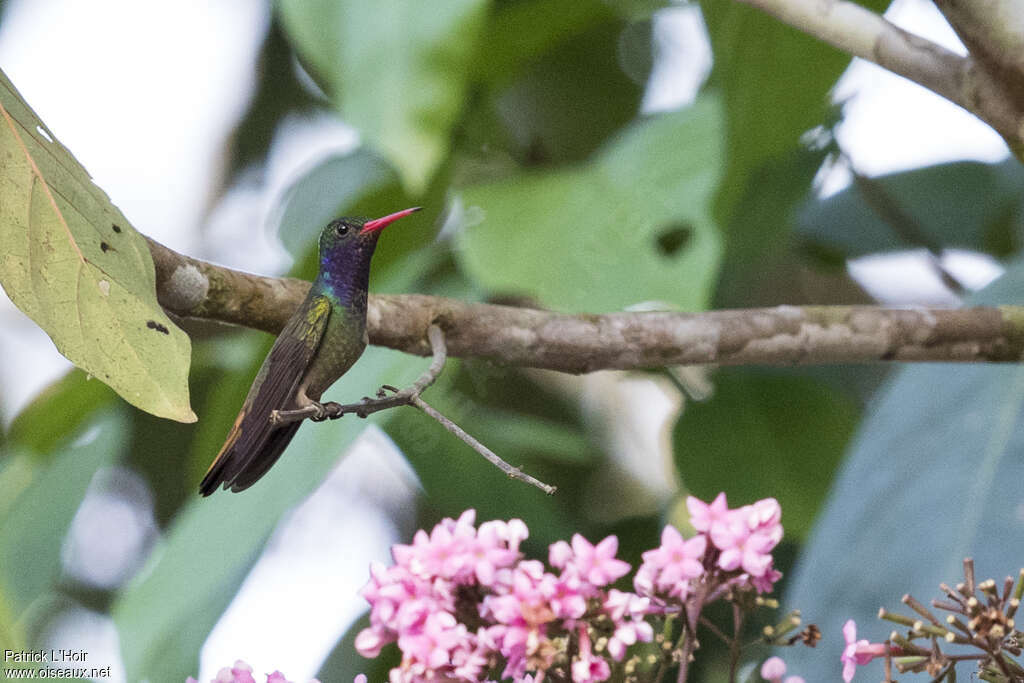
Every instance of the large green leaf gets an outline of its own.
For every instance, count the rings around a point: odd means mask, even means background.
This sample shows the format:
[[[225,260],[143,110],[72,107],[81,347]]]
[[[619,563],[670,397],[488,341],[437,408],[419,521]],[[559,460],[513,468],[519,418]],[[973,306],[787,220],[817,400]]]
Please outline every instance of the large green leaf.
[[[563,41],[581,34],[614,16],[611,7],[602,0],[518,0],[499,3],[487,21],[481,44],[486,47],[486,59],[476,60],[473,65],[476,78],[495,85],[506,82],[518,75],[524,65],[531,63],[550,51]],[[605,49],[610,46],[596,46]]]
[[[649,55],[651,51],[649,24],[638,24],[631,31],[621,18],[610,14],[599,21],[590,16],[580,17],[586,30],[570,36],[524,67],[518,77],[494,93],[494,108],[516,149],[517,158],[530,165],[582,160],[591,154],[613,134],[634,119],[639,109],[649,65],[640,65],[633,79],[623,71],[622,53]],[[494,139],[481,140],[481,148],[489,149],[495,146]],[[580,5],[594,4],[594,0],[587,0]],[[546,13],[538,13],[535,18],[539,20]]]
[[[198,651],[283,514],[306,498],[316,488],[366,423],[352,416],[341,420],[302,427],[279,463],[251,489],[238,495],[222,491],[205,500],[197,496],[183,509],[139,576],[119,595],[112,610],[121,638],[121,647],[129,680],[182,680],[197,668]],[[400,385],[415,378],[425,360],[373,347],[326,396],[325,400],[354,401],[385,382]],[[385,413],[374,419],[386,422],[392,415]]]
[[[58,444],[100,410],[106,407],[116,396],[107,385],[91,378],[81,370],[74,369],[46,388],[27,406],[18,414],[12,423],[9,432],[11,448],[22,448],[39,457],[47,458]],[[59,419],[54,418],[59,412]]]
[[[829,110],[828,93],[850,60],[850,56],[781,22],[760,10],[739,3],[704,0],[701,5],[711,38],[714,55],[713,82],[723,93],[727,124],[726,172],[719,200],[723,217],[728,216],[736,202],[748,189],[752,174],[767,161],[791,153],[805,132],[826,122]],[[875,10],[884,9],[890,0],[869,0],[860,4]],[[736,225],[747,234],[760,233],[766,228],[761,225]]]
[[[714,376],[714,396],[706,402],[688,402],[674,430],[675,462],[685,488],[703,500],[710,500],[721,491],[727,491],[734,506],[774,495],[782,504],[787,537],[802,537],[807,534],[828,489],[834,471],[856,425],[858,414],[852,402],[820,381],[790,373],[755,371],[744,369],[723,369]]]
[[[1024,170],[1016,159],[996,164],[961,162],[937,165],[875,178],[864,184],[856,184],[830,198],[806,202],[798,215],[799,234],[820,249],[850,257],[891,250],[927,247],[936,250],[959,247],[1006,257],[1019,250],[1024,239],[1021,198],[1024,193]]]
[[[1024,484],[1024,366],[936,365],[909,366],[892,379],[874,403],[835,482],[827,506],[799,560],[792,587],[787,596],[788,605],[802,610],[805,620],[819,624],[825,635],[826,647],[812,653],[792,652],[785,655],[793,670],[809,680],[833,680],[837,678],[842,640],[839,629],[847,618],[857,620],[859,637],[877,641],[886,638],[892,627],[875,621],[879,606],[900,609],[900,596],[909,592],[925,603],[938,595],[939,581],[954,585],[961,577],[961,561],[968,556],[975,558],[979,579],[1012,575],[1021,567],[1024,544]],[[976,299],[977,304],[1019,301],[1024,295],[1024,264],[1018,263]]]
[[[726,238],[721,282],[716,295],[716,306],[740,307],[786,303],[852,303],[863,296],[849,283],[832,277],[823,282],[805,280],[801,255],[793,250],[793,209],[806,196],[828,148],[805,149],[800,140],[809,131],[821,126],[830,129],[837,116],[829,101],[829,92],[851,58],[846,54],[783,23],[761,11],[741,3],[705,0],[701,5],[712,42],[715,63],[710,85],[722,95],[726,124],[724,175],[717,195],[715,215]],[[889,0],[867,0],[861,4],[873,9],[884,9]]]
[[[720,110],[714,100],[703,99],[689,109],[644,120],[624,132],[589,163],[564,170],[527,174],[502,182],[473,186],[463,190],[463,200],[470,211],[479,210],[484,222],[467,228],[460,238],[459,262],[472,279],[491,291],[531,295],[545,305],[559,309],[601,311],[616,310],[641,301],[660,300],[691,310],[704,307],[717,270],[720,247],[709,204],[719,179]]]
[[[115,413],[108,413],[90,424],[76,441],[61,448],[49,463],[23,472],[31,478],[15,489],[16,500],[4,508],[0,521],[0,594],[7,602],[6,607],[18,618],[53,587],[60,574],[62,542],[95,471],[120,456],[126,432],[123,417]],[[24,456],[8,455],[4,475],[15,465],[10,459]]]
[[[61,353],[78,366],[109,385],[131,404],[159,416],[192,423],[196,418],[189,405],[188,380],[190,338],[170,321],[156,300],[154,267],[145,239],[136,232],[65,147],[53,139],[4,74],[0,73],[0,252],[0,282],[12,301],[47,332]]]
[[[278,0],[285,30],[299,53],[321,79],[344,119],[364,134],[368,142],[393,162],[411,193],[420,194],[447,154],[449,136],[461,110],[488,5],[487,0],[450,0],[438,3],[425,3],[418,0],[386,0],[370,3],[353,0]]]

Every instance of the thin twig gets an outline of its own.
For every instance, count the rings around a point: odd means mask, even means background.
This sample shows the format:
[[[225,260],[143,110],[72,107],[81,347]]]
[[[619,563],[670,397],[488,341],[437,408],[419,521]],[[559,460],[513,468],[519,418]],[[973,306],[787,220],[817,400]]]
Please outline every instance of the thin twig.
[[[958,296],[962,296],[968,291],[964,284],[942,264],[943,246],[929,235],[917,218],[911,213],[878,181],[861,173],[848,156],[844,155],[844,160],[853,177],[854,185],[870,209],[891,228],[897,236],[912,245],[922,247],[927,250],[929,266],[946,287]]]
[[[707,584],[703,582],[699,582],[691,598],[687,603],[685,611],[686,616],[684,629],[679,670],[676,683],[686,683],[688,675],[690,660],[695,650],[698,646],[697,635],[697,627],[701,613],[709,592]]]
[[[744,617],[742,610],[738,604],[733,603],[732,608],[733,613],[734,633],[730,646],[730,666],[729,679],[730,683],[736,683],[736,676],[738,668],[740,651],[740,638]]]
[[[553,495],[557,491],[556,487],[546,484],[523,472],[517,467],[513,467],[449,419],[444,416],[417,396],[413,398],[411,404],[418,408],[441,424],[446,429],[471,447],[486,459],[505,473],[509,477],[537,487],[549,495]]]
[[[443,370],[447,359],[447,348],[444,334],[440,327],[432,324],[428,329],[428,338],[432,351],[432,360],[429,367],[413,385],[402,390],[386,385],[379,390],[376,399],[366,397],[358,403],[342,404],[331,402],[288,411],[272,411],[270,418],[273,425],[280,425],[307,419],[337,419],[347,414],[354,414],[362,418],[379,411],[405,405],[414,406],[438,422],[447,430],[459,438],[511,478],[535,486],[549,495],[555,494],[557,488],[542,482],[507,463],[488,448],[449,419],[421,399],[420,394],[432,384]],[[386,391],[394,392],[389,396]]]
[[[701,615],[698,622],[706,628],[722,641],[725,645],[729,646],[731,644],[732,640],[727,636],[711,621],[703,615]]]

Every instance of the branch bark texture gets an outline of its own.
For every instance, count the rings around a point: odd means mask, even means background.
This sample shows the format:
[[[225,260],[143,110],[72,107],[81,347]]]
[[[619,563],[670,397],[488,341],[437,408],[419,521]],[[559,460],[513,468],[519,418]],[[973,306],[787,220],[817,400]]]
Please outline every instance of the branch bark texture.
[[[480,358],[511,365],[580,373],[606,369],[643,369],[670,365],[821,364],[885,361],[1019,362],[1024,356],[1024,307],[1011,306],[958,309],[894,309],[866,306],[781,307],[696,313],[652,312],[571,315],[533,309],[465,302],[441,297],[410,295],[371,295],[368,310],[368,330],[371,343],[423,356],[431,355],[428,330],[433,323],[444,329],[449,356]],[[229,269],[182,255],[150,240],[157,276],[159,302],[173,314],[245,326],[278,333],[309,290],[309,283],[296,279],[263,277]]]
[[[1016,0],[989,0],[967,2],[959,0],[935,0],[938,6],[952,22],[970,50],[969,56],[961,56],[933,42],[897,27],[883,17],[856,3],[845,0],[738,0],[746,4],[761,9],[782,21],[847,53],[870,61],[929,89],[971,112],[996,130],[1019,156],[1024,148],[1024,86],[1017,61],[1022,59],[1019,51],[1010,54],[1014,47],[1024,43],[1019,6],[1015,9],[1016,20],[998,24],[999,33],[979,35],[992,28],[993,18],[1010,12],[1009,6],[1017,4]],[[976,6],[984,6],[984,20],[980,19]]]

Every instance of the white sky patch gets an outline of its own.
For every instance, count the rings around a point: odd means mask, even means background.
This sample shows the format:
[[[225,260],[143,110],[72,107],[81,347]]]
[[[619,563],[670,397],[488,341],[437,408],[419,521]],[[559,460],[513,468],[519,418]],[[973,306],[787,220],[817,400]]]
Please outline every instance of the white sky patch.
[[[652,42],[655,58],[654,65],[641,104],[641,111],[646,114],[677,109],[693,102],[710,72],[713,58],[710,43],[699,7],[695,5],[675,6],[659,9],[654,13]]]

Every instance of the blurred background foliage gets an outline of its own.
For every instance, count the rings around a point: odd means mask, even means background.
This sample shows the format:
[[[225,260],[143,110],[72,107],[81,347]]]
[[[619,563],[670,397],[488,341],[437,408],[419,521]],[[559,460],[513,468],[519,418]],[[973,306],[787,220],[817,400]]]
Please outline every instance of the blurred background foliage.
[[[700,3],[714,54],[714,70],[692,104],[652,114],[642,110],[644,90],[658,56],[651,23],[662,2],[589,0],[279,1],[266,32],[254,92],[226,151],[224,176],[211,201],[262,168],[275,137],[289,116],[332,113],[356,129],[362,142],[353,152],[325,159],[293,181],[277,212],[280,241],[294,258],[291,276],[313,277],[315,237],[326,219],[341,214],[376,216],[415,204],[426,210],[383,238],[373,265],[372,290],[530,303],[567,311],[609,312],[639,305],[681,310],[784,304],[870,302],[870,297],[844,267],[847,258],[912,249],[970,249],[1011,266],[979,301],[1020,302],[1024,282],[1020,265],[1024,176],[1017,161],[952,163],[896,173],[819,200],[812,181],[839,150],[832,134],[842,115],[828,97],[849,58],[746,7],[721,0]],[[466,447],[416,411],[394,410],[371,418],[410,463],[420,487],[395,523],[400,535],[472,506],[482,519],[521,517],[530,527],[529,553],[578,531],[593,539],[618,532],[624,557],[635,563],[666,522],[680,523],[680,501],[690,492],[708,499],[723,489],[735,505],[774,495],[785,510],[788,605],[823,627],[826,645],[789,668],[809,680],[835,680],[839,624],[849,616],[865,621],[907,591],[928,596],[939,580],[953,581],[962,556],[973,555],[985,577],[1017,570],[1024,541],[1024,371],[1015,367],[709,369],[697,378],[677,372],[609,373],[582,379],[470,361],[452,361],[429,395],[430,402],[511,462],[560,488],[553,498],[507,480]],[[228,429],[271,339],[260,333],[184,321],[194,340],[191,387],[197,425],[166,422],[132,409],[76,369],[41,393],[0,434],[0,637],[7,648],[45,643],[50,623],[74,606],[114,618],[127,680],[175,681],[197,671],[200,649],[282,521],[317,489],[368,424],[354,418],[303,428],[278,466],[250,492],[198,499],[196,485]],[[120,499],[151,526],[136,548],[111,547],[117,569],[104,578],[76,576],[70,528],[87,495]],[[328,397],[342,401],[415,378],[424,361],[372,348]],[[345,681],[361,670],[382,681],[387,662],[364,663],[353,653],[351,629],[322,666],[323,681]],[[711,647],[699,667],[703,680],[723,680],[722,666]],[[648,430],[646,453],[622,446],[631,428]],[[878,192],[901,208],[898,215],[879,209]]]

